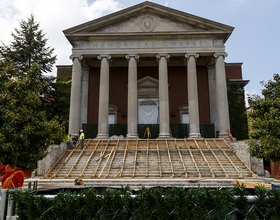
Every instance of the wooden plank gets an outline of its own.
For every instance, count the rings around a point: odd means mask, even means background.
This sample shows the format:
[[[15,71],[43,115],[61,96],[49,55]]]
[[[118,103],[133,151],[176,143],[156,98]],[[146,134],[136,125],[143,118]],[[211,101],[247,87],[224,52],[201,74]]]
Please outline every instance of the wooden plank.
[[[236,181],[235,185],[238,186],[238,182],[240,186],[243,185],[246,187],[244,188],[248,188],[253,189],[258,186],[263,186],[261,187],[267,188],[271,190],[272,190],[272,185],[270,184],[264,183],[266,182],[261,182],[257,181],[257,182],[252,181],[236,180]]]
[[[196,162],[191,151],[191,150],[187,144],[186,139],[185,137],[184,139],[185,147],[187,148],[191,156],[193,162],[198,172],[199,178],[201,178],[201,174],[198,167]]]
[[[162,172],[161,161],[159,149],[158,144],[158,139],[156,139],[156,141],[157,145],[156,143],[157,149],[158,161],[159,165],[160,177],[162,177]]]
[[[64,178],[68,178],[71,173],[76,166],[77,164],[84,152],[84,149],[83,149],[77,158],[75,162],[71,168],[68,173]]]
[[[136,136],[136,146],[135,150],[134,165],[132,177],[133,179],[135,177],[135,173],[137,161],[137,155],[138,143],[138,139]]]
[[[171,178],[174,178],[174,173],[173,166],[170,153],[168,144],[167,140],[165,140],[167,149],[168,149],[168,156],[171,168],[172,172]]]
[[[64,178],[68,178],[71,173],[76,166],[82,155],[83,155],[84,151],[87,147],[90,141],[89,139],[88,139],[84,146],[83,150],[81,152],[77,158],[71,169],[70,169],[68,173]]]
[[[201,149],[198,144],[196,140],[194,140],[195,143],[201,154],[209,169],[211,173],[213,178],[215,178],[215,175],[209,163]]]
[[[90,155],[86,163],[84,168],[79,176],[79,177],[83,177],[82,176],[86,169],[88,165],[96,150],[100,142],[100,138],[96,144],[95,148],[94,149]]]
[[[112,154],[115,148],[115,146],[114,146],[111,151],[110,154],[109,154],[107,159],[99,175],[98,174],[98,178],[100,178],[102,174],[104,169],[105,169],[106,166],[108,161],[109,161],[110,157]],[[118,145],[119,140],[119,138],[117,143]]]
[[[243,179],[243,176],[237,168],[229,157],[225,152],[219,145],[216,141],[215,137],[214,140],[214,142],[218,148],[222,151],[225,156],[229,161],[234,168],[237,172],[240,178],[241,176]]]
[[[118,176],[121,177],[122,175],[124,164],[126,156],[129,143],[128,139],[127,137],[127,141],[124,155],[121,168],[120,172],[114,177]]]
[[[108,147],[110,140],[111,139],[107,139],[107,141],[104,151],[101,151],[100,154],[99,161],[94,173],[92,176],[92,178],[94,178],[96,174],[100,164],[101,164],[101,163],[103,159],[103,157]],[[103,145],[103,138],[102,140],[102,147]]]
[[[221,163],[218,158],[209,145],[205,138],[204,137],[204,141],[207,147],[212,153],[214,157],[219,164],[225,174],[226,178],[229,178],[229,175],[228,174]]]
[[[52,178],[55,178],[58,173],[69,159],[75,150],[73,149],[68,156],[61,166],[57,171]]]
[[[105,177],[106,178],[109,176],[111,167],[115,158],[116,151],[119,145],[120,139],[119,140],[117,143],[114,151],[113,154],[110,164],[108,168],[107,173]]]
[[[45,177],[46,179],[49,174],[51,179],[52,178],[51,175],[51,174],[53,170],[62,159],[66,154],[67,153],[72,152],[68,150],[66,150],[55,164],[52,168],[52,169],[49,170],[47,174],[44,175],[44,179]]]
[[[177,140],[175,138],[175,145],[178,151],[179,156],[184,170],[185,171],[186,179],[187,177],[187,173],[185,165],[183,160],[182,157],[180,150],[177,144]]]

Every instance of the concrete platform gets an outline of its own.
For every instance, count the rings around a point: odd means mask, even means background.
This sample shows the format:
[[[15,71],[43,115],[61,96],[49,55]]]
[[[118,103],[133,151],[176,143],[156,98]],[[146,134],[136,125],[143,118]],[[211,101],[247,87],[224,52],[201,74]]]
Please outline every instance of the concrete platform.
[[[51,179],[35,178],[25,179],[23,189],[27,189],[30,182],[32,187],[35,181],[37,181],[38,190],[47,190],[67,188],[76,188],[99,187],[105,187],[120,188],[125,186],[129,186],[135,190],[139,189],[143,186],[148,187],[174,187],[172,186],[189,188],[194,187],[206,187],[215,188],[219,187],[228,188],[233,188],[237,180],[244,181],[253,182],[267,184],[271,184],[280,185],[280,180],[269,178],[250,178],[224,179],[217,179],[205,178],[183,179],[133,179],[129,178],[125,179],[124,178],[114,179],[83,179],[84,184],[79,186],[75,184],[75,179]]]

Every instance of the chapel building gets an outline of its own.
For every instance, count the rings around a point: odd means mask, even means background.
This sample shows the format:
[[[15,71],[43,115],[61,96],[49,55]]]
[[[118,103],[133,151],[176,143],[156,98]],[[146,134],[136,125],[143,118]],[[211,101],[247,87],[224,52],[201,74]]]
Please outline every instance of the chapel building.
[[[73,66],[58,66],[58,77],[63,74],[65,70],[72,73],[72,80],[69,125],[69,133],[78,134],[80,129],[88,129],[85,133],[88,138],[107,138],[112,135],[123,135],[129,138],[141,138],[149,126],[154,128],[153,135],[159,138],[184,137],[192,138],[209,137],[227,138],[230,127],[228,96],[227,92],[229,84],[238,84],[244,87],[249,81],[242,79],[241,63],[225,63],[224,60],[227,55],[224,45],[234,29],[233,27],[209,20],[147,1],[142,3],[68,29],[63,31],[66,37],[72,46],[72,53],[70,57],[73,61]]]

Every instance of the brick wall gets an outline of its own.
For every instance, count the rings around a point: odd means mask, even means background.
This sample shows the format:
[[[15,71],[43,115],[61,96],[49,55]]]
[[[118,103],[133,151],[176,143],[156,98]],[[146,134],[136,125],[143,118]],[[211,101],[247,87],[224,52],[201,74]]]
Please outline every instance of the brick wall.
[[[173,124],[180,123],[180,116],[178,108],[182,105],[188,103],[187,80],[187,68],[184,66],[180,67],[168,67],[169,98],[169,102],[170,106],[169,111],[175,110],[176,117],[170,117],[170,123]],[[127,112],[127,90],[128,78],[127,67],[110,67],[110,77],[109,86],[110,90],[109,95],[109,104],[117,106],[119,109],[117,116],[117,120],[118,124],[127,124],[127,118],[121,118],[122,111]],[[208,78],[207,67],[197,67],[198,90],[200,123],[210,123],[210,117]],[[89,85],[88,120],[88,124],[98,124],[98,111],[100,71],[99,68],[91,68],[89,75]],[[158,67],[138,67],[137,71],[138,79],[148,76],[158,79]]]

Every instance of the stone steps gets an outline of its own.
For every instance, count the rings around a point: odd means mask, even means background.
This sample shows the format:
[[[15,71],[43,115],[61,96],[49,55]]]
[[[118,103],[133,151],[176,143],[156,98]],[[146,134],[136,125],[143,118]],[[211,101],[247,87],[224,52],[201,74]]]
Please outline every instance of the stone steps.
[[[235,152],[225,140],[207,139],[170,139],[146,140],[140,139],[128,140],[124,139],[122,140],[105,140],[101,141],[95,140],[88,140],[83,151],[78,149],[68,152],[46,177],[47,179],[50,175],[54,178],[91,178],[95,179],[110,178],[173,178],[225,178],[229,175],[229,178],[248,178],[254,175],[235,154]]]

